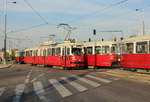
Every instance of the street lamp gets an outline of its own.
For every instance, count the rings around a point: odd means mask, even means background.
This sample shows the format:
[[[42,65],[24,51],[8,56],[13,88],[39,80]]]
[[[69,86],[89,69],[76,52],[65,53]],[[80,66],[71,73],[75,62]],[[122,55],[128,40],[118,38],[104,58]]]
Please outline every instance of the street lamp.
[[[144,10],[142,9],[136,9],[137,12],[138,10],[141,14],[142,27],[142,32],[144,36],[145,34],[145,28],[144,15]]]
[[[4,21],[4,25],[5,29],[4,32],[5,36],[4,41],[4,64],[6,64],[6,56],[7,42],[7,4],[10,3],[16,4],[16,1],[10,2],[7,1],[9,0],[5,0],[5,8]]]

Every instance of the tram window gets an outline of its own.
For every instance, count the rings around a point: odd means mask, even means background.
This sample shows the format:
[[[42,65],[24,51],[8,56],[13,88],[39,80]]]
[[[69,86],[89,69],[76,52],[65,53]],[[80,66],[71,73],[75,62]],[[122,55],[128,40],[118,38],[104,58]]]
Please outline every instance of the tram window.
[[[60,56],[61,50],[62,49],[58,48],[56,50],[56,55],[59,56]]]
[[[95,54],[96,54],[100,55],[101,53],[101,46],[96,46],[95,49]]]
[[[32,51],[30,51],[30,55],[28,56],[32,56]]]
[[[55,48],[52,48],[52,56],[55,56]]]
[[[62,55],[65,55],[65,49],[63,47],[62,51]]]
[[[123,54],[126,54],[126,45],[125,44],[121,44],[120,46],[120,50],[121,52],[119,53]]]
[[[36,52],[35,56],[38,56],[38,50],[36,50],[36,51],[35,54]]]
[[[43,52],[43,56],[46,56],[46,50],[44,48]]]
[[[148,43],[146,42],[137,42],[136,45],[136,53],[148,53]]]
[[[129,54],[133,54],[133,50],[134,48],[133,43],[129,43],[125,44],[127,45],[127,53]]]
[[[46,49],[46,56],[48,56],[48,49]]]
[[[87,55],[92,55],[93,54],[92,47],[87,47],[86,52]]]
[[[102,54],[108,55],[109,53],[110,55],[110,50],[109,46],[102,46]]]
[[[51,50],[51,48],[49,48],[48,51],[48,56],[51,56],[52,55]]]
[[[28,54],[28,51],[26,51],[26,56],[30,56]]]
[[[149,42],[149,54],[150,52],[150,40]]]
[[[40,48],[40,56],[42,56],[42,50]]]
[[[116,45],[112,45],[111,49],[111,53],[114,54],[116,54],[116,49],[117,51]]]
[[[24,56],[24,52],[17,52],[17,56]]]
[[[70,55],[70,48],[67,48],[67,55]]]
[[[40,56],[42,56],[42,50],[40,48]]]
[[[51,56],[51,49],[49,47],[48,52],[48,56]]]
[[[84,54],[82,53],[82,49],[80,48],[72,48],[72,54],[76,56],[77,56]]]
[[[28,56],[30,56],[30,51],[28,51]]]

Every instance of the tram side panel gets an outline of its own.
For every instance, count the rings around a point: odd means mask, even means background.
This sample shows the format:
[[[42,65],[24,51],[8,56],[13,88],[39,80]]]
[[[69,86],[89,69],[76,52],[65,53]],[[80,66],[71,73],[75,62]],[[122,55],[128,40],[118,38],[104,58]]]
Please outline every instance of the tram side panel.
[[[139,68],[150,69],[150,54],[124,54],[126,55],[122,55],[121,58],[121,66],[125,68]]]
[[[32,56],[25,56],[24,58],[24,62],[27,64],[33,64],[34,62],[34,57]]]
[[[108,67],[106,66],[111,67],[113,63],[117,62],[117,55],[96,55],[96,66],[104,66]]]
[[[52,65],[57,66],[61,66],[62,61],[61,60],[61,56],[46,56],[45,60],[45,64],[47,65],[51,65],[54,66]]]

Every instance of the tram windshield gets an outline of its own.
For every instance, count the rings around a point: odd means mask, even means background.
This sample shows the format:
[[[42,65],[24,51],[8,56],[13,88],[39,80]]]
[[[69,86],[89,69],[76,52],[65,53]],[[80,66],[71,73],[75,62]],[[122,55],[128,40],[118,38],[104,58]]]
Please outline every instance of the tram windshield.
[[[143,53],[148,53],[148,43],[146,42],[137,42],[136,45],[136,53],[140,53],[138,54]]]
[[[72,48],[72,54],[76,56],[83,55],[82,49],[80,48]]]

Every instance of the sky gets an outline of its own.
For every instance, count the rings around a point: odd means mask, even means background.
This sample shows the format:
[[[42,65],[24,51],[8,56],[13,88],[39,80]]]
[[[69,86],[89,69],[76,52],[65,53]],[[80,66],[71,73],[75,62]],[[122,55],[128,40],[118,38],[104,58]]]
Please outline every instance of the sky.
[[[55,40],[59,42],[64,40],[66,32],[62,27],[58,28],[56,26],[62,23],[68,24],[72,27],[77,28],[71,32],[71,38],[75,38],[81,40],[88,41],[89,38],[96,41],[103,38],[106,40],[112,40],[113,37],[117,36],[118,38],[122,36],[126,37],[132,35],[136,34],[141,35],[141,30],[142,12],[137,12],[136,9],[143,9],[144,13],[144,18],[146,29],[147,35],[150,31],[150,4],[149,0],[8,0],[7,9],[7,31],[8,33],[7,48],[11,48],[15,47],[20,48],[25,48],[38,46],[42,42],[47,41],[50,34],[55,34]],[[4,32],[3,34],[4,28],[4,13],[5,15],[4,2],[6,0],[0,0],[0,48],[3,48]],[[113,30],[119,30],[123,31],[123,34],[114,32],[105,33],[100,31],[111,31]],[[93,29],[98,31],[95,37],[92,33]],[[26,1],[34,8],[32,9],[27,5]],[[126,2],[116,5],[121,1],[125,1]],[[11,1],[16,1],[16,4],[12,4]],[[39,13],[34,12],[33,9]],[[37,15],[40,14],[40,16]],[[45,23],[48,22],[48,24]]]

